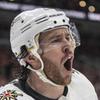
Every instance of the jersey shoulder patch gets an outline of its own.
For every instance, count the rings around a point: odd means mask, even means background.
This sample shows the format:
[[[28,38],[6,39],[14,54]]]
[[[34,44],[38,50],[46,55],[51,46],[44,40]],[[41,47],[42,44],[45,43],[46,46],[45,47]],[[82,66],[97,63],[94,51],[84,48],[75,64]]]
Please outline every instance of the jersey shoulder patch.
[[[4,86],[0,87],[0,100],[36,100],[30,96],[23,91],[21,89],[14,85],[14,82],[12,82]]]
[[[19,96],[23,96],[23,94],[19,93],[18,94],[16,90],[6,90],[4,91],[0,94],[0,100],[17,100],[18,95]]]

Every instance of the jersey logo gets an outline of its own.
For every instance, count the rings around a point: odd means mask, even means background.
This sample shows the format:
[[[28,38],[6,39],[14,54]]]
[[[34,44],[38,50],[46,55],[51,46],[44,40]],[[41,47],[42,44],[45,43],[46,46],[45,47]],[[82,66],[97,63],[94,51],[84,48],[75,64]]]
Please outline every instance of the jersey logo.
[[[6,90],[8,91],[4,91],[1,95],[0,93],[0,100],[17,100],[18,95],[19,96],[23,96],[23,94],[15,92],[17,91],[15,90]]]

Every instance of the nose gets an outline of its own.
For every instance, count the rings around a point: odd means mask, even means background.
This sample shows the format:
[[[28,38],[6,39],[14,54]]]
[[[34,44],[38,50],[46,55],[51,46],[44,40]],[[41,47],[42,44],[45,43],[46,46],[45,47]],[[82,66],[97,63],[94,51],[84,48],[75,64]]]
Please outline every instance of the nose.
[[[69,54],[70,52],[69,47],[68,46],[64,46],[62,50],[64,54]]]
[[[64,39],[63,42],[63,50],[62,50],[64,54],[71,54],[75,47],[74,41],[70,40],[72,41],[70,41],[66,39]]]
[[[69,42],[65,43],[64,42],[64,46],[63,44],[62,50],[65,56],[66,55],[67,56],[72,55],[73,50],[71,44],[72,43],[67,43]]]

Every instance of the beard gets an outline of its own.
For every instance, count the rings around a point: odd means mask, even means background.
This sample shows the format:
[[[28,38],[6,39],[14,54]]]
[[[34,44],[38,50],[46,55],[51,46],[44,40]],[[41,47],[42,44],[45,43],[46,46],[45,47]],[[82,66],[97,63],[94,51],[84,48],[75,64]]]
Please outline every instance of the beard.
[[[52,62],[49,60],[45,58],[43,58],[44,66],[44,72],[49,80],[50,80],[56,84],[61,85],[68,85],[71,81],[71,76],[69,76],[63,77],[61,74],[61,72],[57,65],[56,65]]]

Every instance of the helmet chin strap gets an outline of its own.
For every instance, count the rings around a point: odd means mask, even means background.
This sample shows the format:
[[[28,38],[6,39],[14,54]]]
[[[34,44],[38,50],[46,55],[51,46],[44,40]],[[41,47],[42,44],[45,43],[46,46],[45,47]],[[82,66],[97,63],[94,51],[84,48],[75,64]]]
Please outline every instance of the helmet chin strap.
[[[36,52],[34,52],[34,54],[32,49],[31,51],[34,55],[35,56],[40,60],[41,64],[41,68],[37,70],[33,69],[29,64],[27,67],[28,69],[36,73],[42,81],[49,83],[54,86],[58,86],[60,85],[56,84],[47,78],[46,75],[43,70],[44,66],[43,62],[39,54]]]

